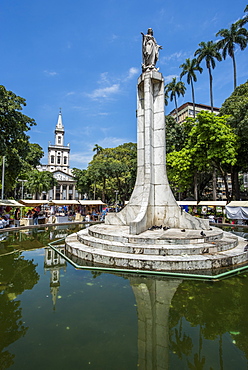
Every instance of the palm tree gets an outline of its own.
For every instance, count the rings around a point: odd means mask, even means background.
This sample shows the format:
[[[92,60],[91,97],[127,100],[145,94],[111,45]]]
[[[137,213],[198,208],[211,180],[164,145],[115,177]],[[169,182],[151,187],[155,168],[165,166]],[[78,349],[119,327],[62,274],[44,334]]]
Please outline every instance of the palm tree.
[[[203,69],[201,68],[197,62],[197,60],[195,59],[190,60],[190,58],[187,58],[185,62],[186,63],[181,64],[180,66],[183,70],[180,75],[180,79],[185,75],[187,75],[187,83],[191,85],[192,93],[193,111],[193,115],[195,119],[195,101],[194,90],[193,81],[196,82],[197,80],[195,72],[198,71],[201,73],[202,73]]]
[[[98,155],[103,149],[102,147],[97,144],[96,143],[93,149],[94,150],[92,151],[97,153],[94,155]]]
[[[237,21],[240,25],[242,28],[248,21],[248,14],[246,14],[243,18],[238,21]],[[247,4],[244,10],[245,14],[246,13],[248,12],[248,6]]]
[[[231,57],[233,62],[234,80],[234,89],[236,88],[237,84],[236,68],[235,51],[235,44],[239,45],[240,49],[243,50],[246,48],[248,41],[248,31],[244,28],[240,26],[240,22],[238,20],[237,22],[231,25],[230,29],[221,29],[216,35],[217,37],[220,36],[223,38],[217,42],[217,46],[219,50],[222,49],[222,55],[225,60],[227,55],[227,54]]]
[[[57,180],[54,178],[52,173],[48,171],[43,171],[41,172],[37,170],[33,170],[28,173],[28,182],[26,183],[26,187],[33,195],[33,199],[38,199],[38,194],[40,194],[44,191],[47,192],[51,189],[57,184]]]
[[[215,69],[215,58],[219,61],[223,60],[222,59],[221,55],[218,50],[217,47],[216,42],[215,44],[213,41],[203,42],[199,43],[200,48],[196,50],[194,55],[196,56],[198,55],[197,59],[197,63],[200,64],[204,58],[206,62],[206,68],[207,66],[209,72],[210,86],[210,98],[211,110],[213,113],[213,99],[212,82],[213,80],[212,73],[211,69]]]
[[[181,81],[176,82],[176,77],[173,77],[171,82],[166,85],[165,88],[165,96],[167,96],[167,93],[170,98],[170,101],[174,100],[176,111],[177,123],[178,121],[178,112],[177,101],[176,97],[178,96],[178,97],[182,95],[183,97],[185,94],[186,88],[184,83]]]

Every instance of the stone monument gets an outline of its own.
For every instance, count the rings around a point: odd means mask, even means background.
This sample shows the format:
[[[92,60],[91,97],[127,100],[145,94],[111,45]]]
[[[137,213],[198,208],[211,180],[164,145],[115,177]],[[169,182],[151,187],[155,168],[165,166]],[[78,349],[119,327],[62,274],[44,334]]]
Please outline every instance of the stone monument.
[[[146,35],[142,34],[143,38],[142,49],[143,56],[142,73],[138,80],[137,91],[137,176],[135,186],[129,202],[125,208],[120,212],[116,214],[109,214],[106,218],[106,224],[115,225],[128,225],[130,234],[140,234],[154,225],[173,228],[194,229],[209,229],[209,224],[208,220],[197,218],[190,215],[185,212],[178,206],[170,188],[167,177],[166,168],[165,128],[164,93],[164,80],[162,75],[156,67],[160,47],[153,36],[153,32],[150,27]]]
[[[147,35],[143,35],[143,42],[142,46],[143,56],[142,73],[138,80],[137,96],[137,174],[135,186],[129,202],[120,213],[108,213],[104,224],[92,225],[66,237],[66,253],[93,266],[107,266],[125,272],[132,270],[136,272],[153,271],[193,271],[200,270],[209,271],[212,275],[212,270],[244,263],[248,261],[248,254],[245,250],[247,241],[217,228],[209,228],[209,221],[191,216],[179,207],[173,195],[168,182],[166,170],[164,93],[164,82],[162,74],[156,69],[159,47],[153,36],[153,31],[149,29]]]

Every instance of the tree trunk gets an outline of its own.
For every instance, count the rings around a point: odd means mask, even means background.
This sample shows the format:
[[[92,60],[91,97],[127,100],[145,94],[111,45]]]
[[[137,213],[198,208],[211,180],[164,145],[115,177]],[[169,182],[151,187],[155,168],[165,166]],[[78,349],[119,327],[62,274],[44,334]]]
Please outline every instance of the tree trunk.
[[[178,123],[178,113],[177,102],[176,97],[174,94],[174,99],[176,111],[176,120]]]
[[[231,199],[230,200],[230,195],[227,181],[227,177],[226,173],[221,169],[223,168],[219,168],[220,172],[221,172],[221,176],[224,182],[225,189],[227,201],[229,202]]]
[[[236,68],[236,63],[235,56],[234,53],[232,57],[233,63],[234,78],[234,91],[237,85],[237,81]]]
[[[193,116],[195,119],[195,99],[194,92],[193,81],[191,77],[191,82],[192,96],[193,110]]]
[[[209,70],[210,87],[210,99],[211,111],[213,114],[213,93],[212,84],[213,78],[211,73],[211,69],[210,67],[208,68]]]
[[[198,189],[197,178],[197,174],[195,171],[194,176],[194,197],[197,202],[198,200]]]
[[[235,164],[232,168],[231,172],[232,190],[232,199],[235,200],[239,201],[240,199],[240,188],[238,176],[238,168]]]
[[[104,176],[103,181],[102,196],[102,201],[105,202],[105,193],[106,183],[106,179]]]

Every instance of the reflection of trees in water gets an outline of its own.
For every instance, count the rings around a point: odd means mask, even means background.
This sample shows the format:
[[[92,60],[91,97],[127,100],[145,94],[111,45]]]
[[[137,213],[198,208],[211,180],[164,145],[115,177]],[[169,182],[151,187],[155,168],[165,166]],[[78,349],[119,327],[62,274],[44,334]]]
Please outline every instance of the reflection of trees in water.
[[[39,279],[39,275],[36,271],[36,266],[32,261],[24,259],[16,254],[0,257],[0,334],[0,370],[5,369],[11,366],[14,362],[14,355],[7,350],[3,350],[26,334],[28,328],[23,325],[22,318],[22,311],[20,305],[20,301],[14,300],[18,296],[28,289],[32,289]]]
[[[203,369],[206,362],[206,358],[203,354],[203,339],[218,342],[218,369],[224,369],[223,358],[228,352],[223,350],[223,335],[229,335],[229,342],[236,346],[245,353],[247,359],[248,357],[248,349],[247,345],[248,337],[248,325],[247,312],[248,298],[247,294],[248,280],[245,275],[235,277],[214,283],[210,282],[206,282],[184,281],[178,288],[172,300],[172,306],[170,312],[169,322],[170,332],[170,349],[180,360],[184,359],[187,363],[189,369]],[[190,324],[191,328],[199,329],[199,333],[188,331],[186,328],[182,329],[182,320],[186,321]],[[193,346],[193,339],[197,335],[198,341],[194,340]],[[217,355],[216,343],[214,347]],[[208,359],[210,354],[208,352]]]
[[[11,251],[16,250],[28,250],[40,248],[47,246],[49,242],[64,238],[69,234],[77,231],[84,226],[82,225],[75,225],[71,225],[53,226],[46,226],[43,228],[36,228],[24,229],[21,231],[11,231],[8,235],[5,240],[1,241],[0,254],[4,254]]]

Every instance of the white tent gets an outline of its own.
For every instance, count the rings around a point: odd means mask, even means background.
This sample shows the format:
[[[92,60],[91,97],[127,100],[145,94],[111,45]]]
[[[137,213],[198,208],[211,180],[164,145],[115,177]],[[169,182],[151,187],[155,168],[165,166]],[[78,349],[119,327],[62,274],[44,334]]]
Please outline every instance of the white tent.
[[[104,203],[100,200],[79,200],[79,203],[82,205],[93,205],[91,206],[98,205],[105,205],[105,203]]]
[[[230,219],[240,219],[238,220],[246,219],[247,221],[248,217],[248,201],[232,201],[225,207],[226,211],[226,216]]]
[[[23,207],[24,205],[12,199],[8,199],[3,200],[0,200],[0,206],[4,206],[17,207]]]

